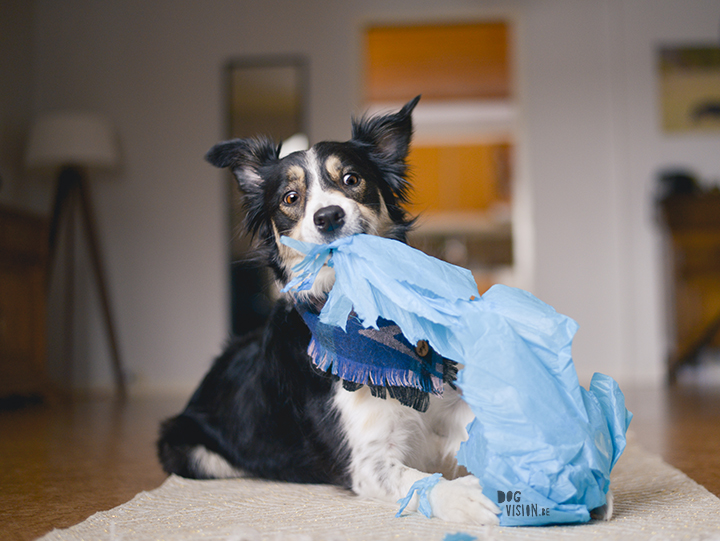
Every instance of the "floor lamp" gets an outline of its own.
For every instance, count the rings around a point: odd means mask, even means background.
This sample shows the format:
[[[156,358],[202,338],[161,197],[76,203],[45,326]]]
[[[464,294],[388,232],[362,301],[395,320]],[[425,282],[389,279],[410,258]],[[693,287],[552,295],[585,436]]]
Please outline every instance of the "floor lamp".
[[[102,117],[94,114],[73,112],[61,112],[43,115],[37,118],[31,128],[25,159],[28,168],[52,170],[58,173],[49,234],[49,262],[48,284],[57,252],[59,234],[63,225],[67,228],[68,239],[66,259],[68,266],[66,270],[71,282],[74,272],[74,225],[78,207],[98,291],[109,344],[116,390],[121,397],[126,396],[126,385],[110,303],[88,183],[88,171],[112,168],[118,164],[119,154],[116,137],[111,125]],[[65,318],[72,334],[72,313],[73,291],[70,283],[66,289]]]

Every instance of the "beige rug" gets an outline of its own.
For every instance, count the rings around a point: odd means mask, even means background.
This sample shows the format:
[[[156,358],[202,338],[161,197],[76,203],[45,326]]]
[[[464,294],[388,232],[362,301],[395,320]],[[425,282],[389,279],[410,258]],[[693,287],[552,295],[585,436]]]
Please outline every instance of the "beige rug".
[[[559,527],[525,528],[473,527],[430,519],[414,514],[395,519],[398,506],[360,499],[347,492],[328,486],[300,485],[253,480],[195,481],[172,476],[159,489],[139,494],[129,502],[109,511],[97,513],[74,527],[49,533],[43,540],[216,540],[220,541],[291,540],[443,540],[447,534],[463,532],[481,539],[513,540],[517,539],[540,540],[594,539],[650,540],[673,539],[703,540],[720,539],[720,500],[681,472],[631,442],[613,472],[612,484],[615,495],[615,517],[611,522]]]

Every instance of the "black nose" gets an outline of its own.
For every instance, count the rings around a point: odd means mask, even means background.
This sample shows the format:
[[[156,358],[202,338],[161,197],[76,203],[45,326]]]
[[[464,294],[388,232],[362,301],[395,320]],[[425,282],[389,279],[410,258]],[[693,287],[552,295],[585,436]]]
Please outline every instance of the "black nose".
[[[344,223],[345,211],[339,206],[334,205],[322,208],[314,214],[314,222],[319,231],[324,233],[333,231],[340,228]]]

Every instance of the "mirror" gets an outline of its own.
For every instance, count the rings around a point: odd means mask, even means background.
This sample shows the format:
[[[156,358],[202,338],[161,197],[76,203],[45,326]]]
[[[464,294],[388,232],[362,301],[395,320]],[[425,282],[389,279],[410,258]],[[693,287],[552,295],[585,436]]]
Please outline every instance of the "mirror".
[[[228,130],[229,138],[248,137],[259,135],[266,135],[279,142],[299,133],[307,134],[306,115],[307,64],[303,58],[295,57],[246,59],[230,62],[227,68],[229,125]],[[273,278],[265,267],[249,260],[251,249],[250,238],[244,234],[242,200],[234,178],[229,178],[230,224],[231,329],[234,334],[242,334],[263,324],[269,313],[273,300]]]

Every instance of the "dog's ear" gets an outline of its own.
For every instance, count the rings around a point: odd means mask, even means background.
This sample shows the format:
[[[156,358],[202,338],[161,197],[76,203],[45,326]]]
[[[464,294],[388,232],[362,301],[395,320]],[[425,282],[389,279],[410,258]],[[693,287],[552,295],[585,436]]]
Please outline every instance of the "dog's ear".
[[[246,230],[253,236],[260,234],[267,236],[264,232],[265,228],[269,227],[262,211],[264,196],[264,180],[260,171],[262,167],[278,161],[280,148],[270,138],[235,139],[219,143],[212,147],[205,156],[206,161],[219,168],[230,168],[237,180],[239,187],[245,195],[243,199],[243,205],[246,211],[245,220]]]
[[[352,132],[352,141],[360,144],[368,149],[370,157],[384,173],[384,177],[393,196],[401,203],[408,201],[409,183],[406,178],[407,170],[406,160],[408,153],[413,130],[411,114],[420,99],[419,95],[406,104],[399,112],[382,116],[364,117],[359,120],[353,119]]]
[[[363,117],[359,119],[353,119],[352,128],[352,140],[371,146],[375,154],[384,161],[395,162],[403,162],[407,156],[413,129],[411,114],[421,96],[417,96],[406,104],[398,113],[371,117]]]
[[[267,138],[252,138],[248,139],[235,139],[219,143],[212,147],[205,156],[206,161],[219,168],[230,168],[236,178],[241,189],[247,193],[251,193],[259,191],[263,181],[259,171],[261,167],[278,160],[280,148],[271,140]]]

